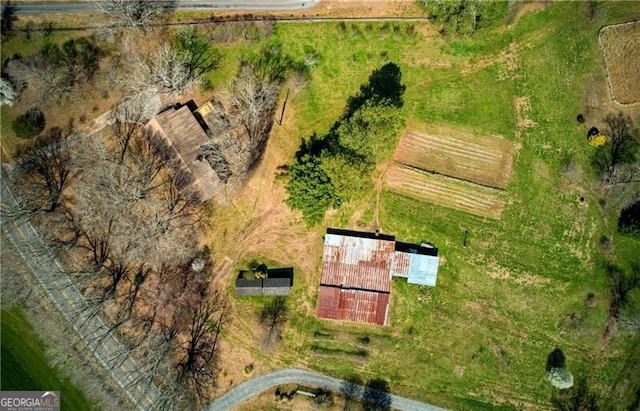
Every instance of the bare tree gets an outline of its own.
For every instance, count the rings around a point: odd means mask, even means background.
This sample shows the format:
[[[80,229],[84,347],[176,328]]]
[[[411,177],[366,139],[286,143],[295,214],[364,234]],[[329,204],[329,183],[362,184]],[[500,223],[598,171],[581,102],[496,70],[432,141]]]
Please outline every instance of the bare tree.
[[[194,311],[187,332],[187,340],[182,349],[182,358],[178,363],[178,373],[177,378],[178,382],[186,387],[200,399],[205,399],[206,390],[213,381],[216,373],[215,368],[219,337],[229,311],[229,305],[224,296],[217,292],[205,297]]]
[[[610,283],[610,290],[611,298],[607,322],[604,333],[604,338],[608,338],[614,330],[620,315],[620,309],[629,303],[630,292],[640,287],[640,261],[634,261],[631,267],[630,273],[626,273],[620,268],[614,265],[607,265],[607,272]]]
[[[143,121],[146,120],[145,115],[144,107],[141,99],[130,99],[129,101],[121,102],[111,111],[112,125],[112,130],[116,140],[120,149],[119,158],[120,163],[122,163],[129,147],[130,142],[143,125]]]
[[[610,165],[613,167],[618,164],[635,160],[640,139],[640,135],[638,131],[634,126],[632,118],[620,112],[616,115],[610,114],[604,120],[608,129],[608,134],[610,141],[610,152],[611,160]]]
[[[181,30],[177,33],[176,40],[176,47],[179,53],[184,59],[185,66],[190,77],[198,78],[214,70],[218,67],[221,56],[211,46],[211,42],[199,34],[194,26]]]
[[[73,165],[70,149],[64,137],[61,129],[55,128],[50,130],[47,134],[36,140],[35,144],[19,152],[18,167],[18,177],[21,181],[23,193],[28,193],[31,189],[31,199],[33,203],[40,203],[39,198],[43,200],[39,206],[47,211],[53,211],[59,206],[63,192],[67,186],[72,175]]]
[[[95,0],[96,5],[98,10],[106,14],[111,20],[113,25],[127,27],[133,27],[147,30],[152,26],[161,23],[175,7],[176,1],[138,0]]]
[[[279,332],[282,325],[286,322],[288,310],[286,298],[281,296],[279,296],[270,300],[262,309],[260,315],[260,322],[266,327],[265,344],[268,346],[274,344],[279,337]]]
[[[348,411],[352,409],[352,404],[356,401],[361,397],[363,392],[362,387],[362,381],[359,376],[353,375],[344,381],[340,388],[340,392],[344,397],[345,401],[343,410]]]
[[[381,378],[376,378],[368,381],[363,394],[363,407],[365,411],[386,411],[391,409],[391,400],[389,384],[387,381]]]
[[[229,116],[233,124],[238,124],[244,129],[244,135],[239,138],[230,140],[234,143],[231,148],[236,158],[231,164],[237,168],[236,173],[243,174],[259,156],[263,148],[272,125],[272,118],[279,93],[281,88],[278,83],[270,82],[258,76],[255,70],[247,64],[243,64],[238,76],[232,83],[230,89],[226,95],[229,105]]]
[[[18,85],[30,84],[35,88],[42,99],[51,100],[57,100],[74,91],[76,86],[90,83],[98,72],[103,52],[97,45],[92,37],[83,37],[68,40],[60,46],[53,43],[48,43],[41,49],[27,58],[13,59],[8,62],[5,70],[8,75]]]
[[[185,92],[193,86],[198,84],[200,80],[200,76],[195,71],[191,70],[189,62],[185,56],[183,55],[170,44],[166,42],[159,45],[149,56],[134,55],[130,63],[131,68],[130,73],[126,80],[126,85],[132,93],[136,94],[142,92],[148,91],[164,93],[171,95],[180,94]]]
[[[607,172],[607,177],[612,179],[616,174],[617,166],[636,162],[640,143],[640,132],[635,128],[632,118],[620,112],[616,115],[612,114],[607,115],[603,122],[606,124],[605,133],[607,136],[607,144],[598,148],[592,160],[593,164],[597,171],[603,173]]]

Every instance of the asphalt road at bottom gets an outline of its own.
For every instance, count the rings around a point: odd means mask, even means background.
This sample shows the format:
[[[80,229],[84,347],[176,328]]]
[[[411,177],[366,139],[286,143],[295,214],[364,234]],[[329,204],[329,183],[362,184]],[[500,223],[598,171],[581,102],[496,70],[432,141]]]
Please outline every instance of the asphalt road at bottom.
[[[345,387],[349,385],[347,381],[300,369],[291,368],[280,370],[253,378],[238,386],[204,407],[202,411],[217,411],[228,410],[272,387],[287,384],[297,384],[324,388],[337,393],[343,392]],[[409,411],[446,411],[442,408],[394,395],[389,395],[391,400],[391,408]],[[358,386],[352,391],[354,398],[360,400],[364,393],[364,387]]]

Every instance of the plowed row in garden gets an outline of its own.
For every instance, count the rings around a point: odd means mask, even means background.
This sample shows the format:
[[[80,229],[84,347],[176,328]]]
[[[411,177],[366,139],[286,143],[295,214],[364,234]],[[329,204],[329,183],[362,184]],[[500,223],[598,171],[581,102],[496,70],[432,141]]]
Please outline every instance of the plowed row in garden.
[[[388,167],[385,177],[387,187],[394,192],[438,205],[459,210],[483,217],[499,219],[504,207],[504,193],[498,190],[437,174],[430,173],[400,164],[395,164]]]
[[[640,57],[640,22],[636,22],[614,25],[605,27],[600,31],[599,40],[601,50],[603,54],[614,100],[621,104],[630,104],[640,102]]]
[[[502,190],[507,186],[513,164],[513,160],[516,149],[515,144],[499,136],[477,136],[463,130],[445,130],[441,128],[432,133],[424,133],[416,131],[407,131],[401,139],[394,155],[395,163],[389,167],[385,175],[386,186],[392,191],[434,204],[456,209],[487,218],[499,219],[504,208],[505,194]]]
[[[396,162],[417,168],[491,187],[502,189],[506,188],[511,171],[515,147],[513,143],[499,136],[477,136],[470,133],[455,131],[455,136],[433,135],[408,130],[401,139],[394,156]]]

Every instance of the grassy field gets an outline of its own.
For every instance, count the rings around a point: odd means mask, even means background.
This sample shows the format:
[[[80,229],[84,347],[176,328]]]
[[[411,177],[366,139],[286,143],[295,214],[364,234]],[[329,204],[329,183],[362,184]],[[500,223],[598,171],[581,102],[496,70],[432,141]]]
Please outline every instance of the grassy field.
[[[1,328],[1,389],[7,391],[19,390],[28,391],[46,390],[53,391],[60,391],[61,399],[61,410],[90,410],[98,408],[86,399],[83,393],[79,390],[57,369],[49,364],[45,352],[46,346],[35,333],[24,313],[20,308],[14,307],[1,310],[0,322]]]
[[[410,125],[446,124],[482,135],[499,134],[521,146],[506,191],[505,207],[500,220],[490,220],[383,191],[380,196],[379,220],[383,230],[407,241],[430,241],[440,248],[443,259],[437,287],[425,290],[394,279],[389,327],[383,328],[319,320],[314,316],[323,226],[304,238],[316,242],[299,248],[300,235],[289,235],[300,223],[291,216],[280,221],[282,246],[306,250],[295,255],[297,281],[290,299],[291,314],[279,348],[268,352],[260,349],[258,326],[253,319],[263,301],[237,300],[234,307],[241,318],[226,338],[243,351],[248,361],[257,361],[267,368],[298,364],[343,378],[358,373],[364,380],[377,377],[388,379],[393,392],[453,409],[550,409],[553,389],[545,379],[546,355],[559,346],[567,355],[567,366],[576,379],[586,378],[609,406],[625,410],[635,393],[613,387],[633,378],[622,372],[626,352],[638,339],[620,332],[608,343],[602,340],[609,295],[603,263],[608,258],[627,268],[639,244],[615,233],[615,214],[602,210],[588,161],[592,150],[585,142],[586,125],[600,121],[590,117],[584,126],[574,120],[582,108],[590,74],[603,70],[596,36],[600,26],[639,18],[632,3],[602,3],[591,21],[584,4],[556,3],[549,7],[523,15],[516,24],[469,38],[441,38],[426,24],[347,24],[277,25],[276,36],[287,51],[301,58],[305,46],[311,46],[323,56],[306,88],[286,108],[293,112],[283,127],[275,130],[265,157],[285,158],[293,153],[298,139],[326,131],[342,112],[348,96],[353,95],[371,72],[388,60],[400,64],[406,89],[404,110]],[[376,204],[370,197],[328,213],[325,225],[345,227],[355,220],[369,228]],[[561,157],[569,153],[580,171],[577,178],[566,179],[560,171]],[[235,252],[239,257],[247,253],[262,253],[266,259],[283,252],[262,242],[261,246]],[[615,252],[607,257],[597,243],[602,234],[613,237]],[[593,308],[584,303],[588,293],[595,293],[597,303]],[[277,163],[266,160],[260,169],[268,170]],[[464,230],[470,231],[467,247],[462,246]],[[268,196],[280,197],[277,183]],[[233,206],[245,210],[246,203],[239,201]],[[246,230],[262,224],[254,219]]]

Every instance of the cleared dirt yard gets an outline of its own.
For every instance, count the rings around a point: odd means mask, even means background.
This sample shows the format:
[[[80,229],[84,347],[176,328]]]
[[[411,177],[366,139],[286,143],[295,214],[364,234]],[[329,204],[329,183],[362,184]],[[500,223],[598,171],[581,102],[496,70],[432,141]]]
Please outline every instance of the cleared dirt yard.
[[[504,195],[501,191],[452,178],[426,172],[402,165],[391,165],[385,174],[385,184],[391,191],[442,206],[452,208],[488,218],[499,219],[504,208]]]
[[[499,136],[477,136],[471,133],[457,130],[449,133],[439,131],[432,133],[424,133],[416,131],[407,131],[402,137],[394,155],[395,161],[406,165],[490,187],[504,189],[507,185],[512,168],[514,154],[517,148],[513,143]]]
[[[608,73],[612,96],[619,104],[630,104],[640,102],[640,58],[640,22],[634,22],[604,27],[600,32],[599,39],[600,46]]]

